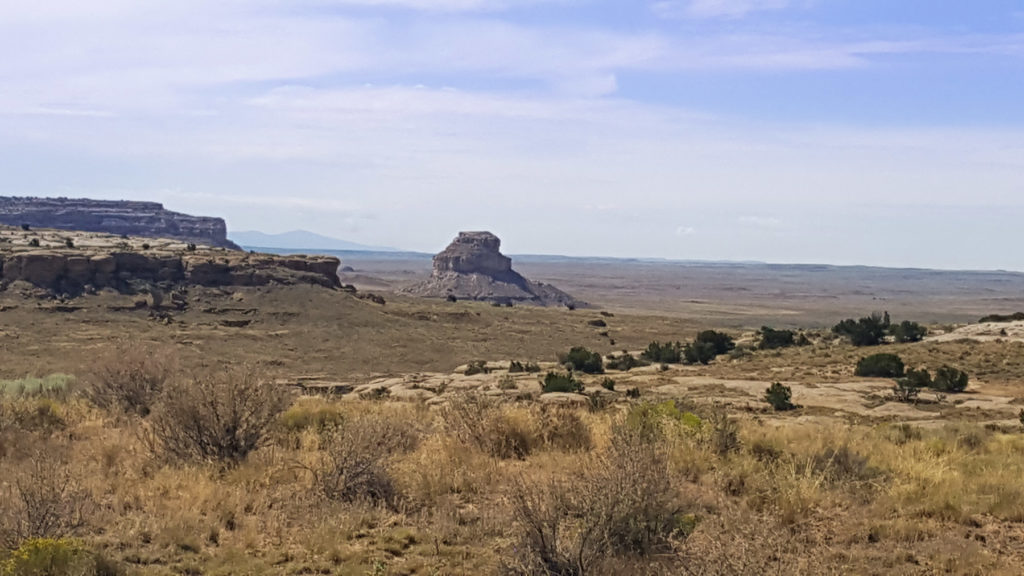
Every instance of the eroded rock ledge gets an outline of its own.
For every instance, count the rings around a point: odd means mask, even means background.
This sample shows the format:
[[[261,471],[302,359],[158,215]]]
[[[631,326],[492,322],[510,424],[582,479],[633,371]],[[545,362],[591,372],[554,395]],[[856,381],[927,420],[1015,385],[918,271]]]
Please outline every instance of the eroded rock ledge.
[[[217,286],[262,286],[272,284],[312,284],[332,288],[341,286],[336,272],[341,264],[338,258],[326,256],[279,256],[196,246],[165,239],[133,239],[127,242],[116,236],[47,230],[24,231],[0,226],[0,290],[15,282],[24,282],[53,293],[75,295],[93,290],[110,289],[130,293],[146,287],[172,287],[180,285]]]

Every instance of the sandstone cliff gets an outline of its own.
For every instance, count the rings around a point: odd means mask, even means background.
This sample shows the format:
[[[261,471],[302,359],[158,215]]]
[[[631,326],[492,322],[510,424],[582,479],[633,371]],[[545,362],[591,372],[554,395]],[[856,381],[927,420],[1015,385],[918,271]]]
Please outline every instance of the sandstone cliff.
[[[219,286],[259,286],[273,284],[314,284],[332,288],[341,286],[336,272],[341,262],[336,258],[324,256],[279,256],[213,248],[196,247],[172,239],[122,238],[112,235],[39,229],[25,231],[20,228],[0,227],[0,290],[16,282],[24,282],[54,294],[74,295],[106,288],[128,293],[155,287],[168,289],[182,285]]]
[[[85,199],[13,197],[0,197],[0,224],[15,226],[27,225],[34,227],[73,230],[155,238],[171,238],[210,246],[241,250],[227,238],[226,224],[222,218],[194,216],[166,210],[160,203],[131,201],[109,201]]]
[[[500,240],[489,232],[461,232],[453,242],[433,259],[433,271],[430,279],[403,291],[422,297],[467,299],[505,303],[520,303],[544,306],[582,307],[587,305],[553,286],[528,280],[512,269],[511,259],[500,253]]]

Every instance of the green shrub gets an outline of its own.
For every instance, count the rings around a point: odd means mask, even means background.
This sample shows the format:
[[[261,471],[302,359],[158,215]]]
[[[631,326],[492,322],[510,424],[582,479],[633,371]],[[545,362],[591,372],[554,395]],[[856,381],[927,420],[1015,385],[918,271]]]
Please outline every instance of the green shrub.
[[[616,384],[614,380],[610,378],[605,378],[601,380],[600,385],[602,388],[611,391],[615,391],[615,384]]]
[[[702,419],[693,413],[681,409],[676,402],[669,400],[657,403],[649,402],[643,402],[632,407],[627,414],[624,424],[630,430],[651,441],[656,441],[660,438],[673,426],[693,432],[700,432],[705,424]]]
[[[696,343],[704,343],[712,345],[716,355],[726,354],[733,349],[735,345],[732,337],[726,334],[712,330],[707,330],[699,333],[695,340]]]
[[[686,345],[682,351],[685,362],[689,364],[709,364],[716,356],[727,353],[735,348],[735,343],[729,335],[712,330],[707,330],[699,333],[693,342]]]
[[[635,387],[626,390],[626,397],[630,399],[639,399],[641,396],[640,388]]]
[[[833,327],[832,332],[848,337],[853,346],[873,346],[881,344],[889,328],[890,324],[888,313],[881,317],[876,313],[858,320],[849,319],[843,320]]]
[[[1009,315],[995,314],[989,315],[984,317],[979,320],[980,323],[1003,323],[1024,320],[1024,312],[1017,312]]]
[[[785,411],[793,409],[797,407],[791,402],[792,392],[790,387],[783,385],[778,382],[774,382],[766,391],[764,399],[777,411]]]
[[[644,366],[648,364],[646,361],[640,360],[635,357],[631,354],[627,352],[623,352],[620,356],[611,356],[607,357],[605,363],[605,367],[609,369],[624,371],[628,371],[636,367]]]
[[[757,347],[762,350],[767,350],[791,347],[796,344],[796,335],[794,331],[790,330],[776,330],[767,326],[763,326],[760,331],[761,339]]]
[[[604,373],[603,360],[600,354],[590,351],[584,347],[573,347],[568,353],[561,358],[561,361],[573,370],[579,371],[588,374],[599,374]]]
[[[899,378],[904,376],[905,365],[898,355],[887,353],[881,353],[865,357],[859,361],[856,367],[855,374],[861,377],[870,377]]]
[[[26,540],[16,549],[12,551],[7,559],[0,563],[0,576],[115,576],[125,573],[122,569],[101,555],[91,550],[78,541],[67,539],[38,538]]]
[[[897,325],[893,326],[890,331],[893,336],[895,341],[899,343],[908,343],[921,341],[926,336],[928,332],[926,328],[915,322],[908,321],[904,321]]]
[[[75,379],[71,374],[56,373],[41,378],[35,377],[29,377],[12,380],[0,380],[0,396],[42,396],[54,398],[66,398],[69,394]]]
[[[72,238],[66,238],[65,241],[65,246],[68,248],[74,248],[75,244]]]
[[[40,247],[40,240],[37,238],[32,238],[31,240],[30,238],[28,245],[31,247]]]
[[[544,379],[542,387],[542,393],[552,393],[556,392],[567,393],[580,393],[584,391],[584,385],[570,374],[561,374],[553,372],[548,372]]]
[[[962,392],[967,388],[969,381],[968,373],[946,365],[938,369],[932,383],[932,388],[939,391],[957,393]]]
[[[916,370],[915,368],[907,370],[904,378],[902,379],[906,385],[921,388],[927,388],[932,386],[932,375],[925,369]]]
[[[682,358],[682,345],[678,342],[673,343],[667,342],[663,344],[657,341],[653,341],[648,346],[641,354],[641,357],[647,361],[661,363],[679,363]]]
[[[685,361],[689,364],[709,364],[716,356],[715,348],[713,344],[709,343],[694,342],[686,345],[683,351]]]

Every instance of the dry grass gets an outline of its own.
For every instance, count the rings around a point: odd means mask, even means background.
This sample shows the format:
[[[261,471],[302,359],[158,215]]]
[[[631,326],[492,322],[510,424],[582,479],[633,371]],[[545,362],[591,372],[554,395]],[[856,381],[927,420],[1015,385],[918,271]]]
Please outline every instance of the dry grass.
[[[642,387],[641,401],[619,398],[605,406],[547,406],[515,391],[485,389],[443,404],[306,396],[285,407],[274,379],[312,375],[327,380],[378,371],[390,376],[432,369],[447,371],[472,358],[554,360],[552,351],[580,344],[604,353],[692,335],[693,322],[616,315],[608,321],[619,344],[613,348],[571,312],[392,301],[384,309],[333,294],[297,289],[293,292],[244,292],[240,301],[200,290],[191,296],[191,307],[168,326],[125,312],[87,308],[77,312],[70,332],[67,317],[34,311],[35,332],[25,309],[9,310],[3,330],[18,337],[4,376],[61,371],[83,374],[116,330],[177,357],[200,378],[189,384],[171,379],[146,418],[100,408],[72,394],[16,394],[0,398],[0,473],[7,527],[26,510],[20,489],[46,488],[45,482],[13,484],[15,478],[69,479],[41,492],[65,523],[58,530],[125,566],[130,574],[459,574],[534,573],[545,567],[596,574],[1017,574],[1024,558],[1020,527],[1024,519],[1024,436],[1019,427],[985,428],[969,410],[947,403],[924,407],[928,421],[916,426],[818,408],[777,415],[755,407],[709,404],[743,397],[734,388],[686,383],[685,402],[666,402],[652,390],[687,376],[797,382],[804,391],[828,382],[848,382],[861,351],[839,342],[821,341],[810,347],[724,358],[707,367],[616,374],[625,387]],[[1024,367],[1016,344],[923,343],[890,347],[912,366],[955,365],[977,375],[972,386],[1013,396]],[[252,408],[260,424],[256,442],[238,441],[243,450],[214,450],[152,451],[146,439],[155,422],[175,414],[174,427],[232,412],[206,409],[211,404]],[[205,376],[264,359],[258,390],[273,393],[267,401],[233,402]],[[218,321],[235,313],[255,320],[249,329],[225,329]],[[39,452],[63,455],[43,473],[34,469]],[[89,502],[81,514],[61,506],[70,502]]]
[[[300,400],[289,416],[279,416],[267,442],[226,471],[218,465],[154,459],[141,438],[139,421],[113,417],[72,400],[60,402],[60,411],[75,415],[66,421],[67,458],[55,462],[9,455],[1,462],[12,477],[38,479],[7,490],[39,487],[42,500],[58,503],[59,528],[21,532],[12,541],[32,533],[74,536],[140,574],[322,573],[341,574],[389,573],[662,574],[925,574],[935,568],[951,574],[1013,574],[1024,553],[1018,546],[1016,526],[1024,519],[1024,435],[957,423],[934,429],[813,422],[776,426],[734,416],[730,421],[737,442],[725,451],[712,439],[723,423],[666,407],[622,409],[544,408],[525,403],[486,406],[481,422],[500,417],[516,421],[531,449],[517,458],[468,441],[446,420],[451,411],[393,402]],[[297,428],[295,410],[340,414],[336,425],[320,426],[318,417]],[[25,443],[45,449],[51,436],[16,425]],[[550,440],[558,422],[565,422],[572,442]],[[67,504],[93,502],[81,515]],[[24,515],[24,503],[3,508]],[[312,464],[330,464],[310,475]]]

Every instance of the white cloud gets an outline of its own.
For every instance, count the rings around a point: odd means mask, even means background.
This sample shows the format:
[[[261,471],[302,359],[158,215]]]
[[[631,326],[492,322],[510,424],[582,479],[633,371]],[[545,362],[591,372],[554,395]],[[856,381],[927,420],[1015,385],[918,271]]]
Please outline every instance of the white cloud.
[[[695,234],[696,230],[692,227],[686,226],[678,226],[675,231],[676,236],[686,236]]]

